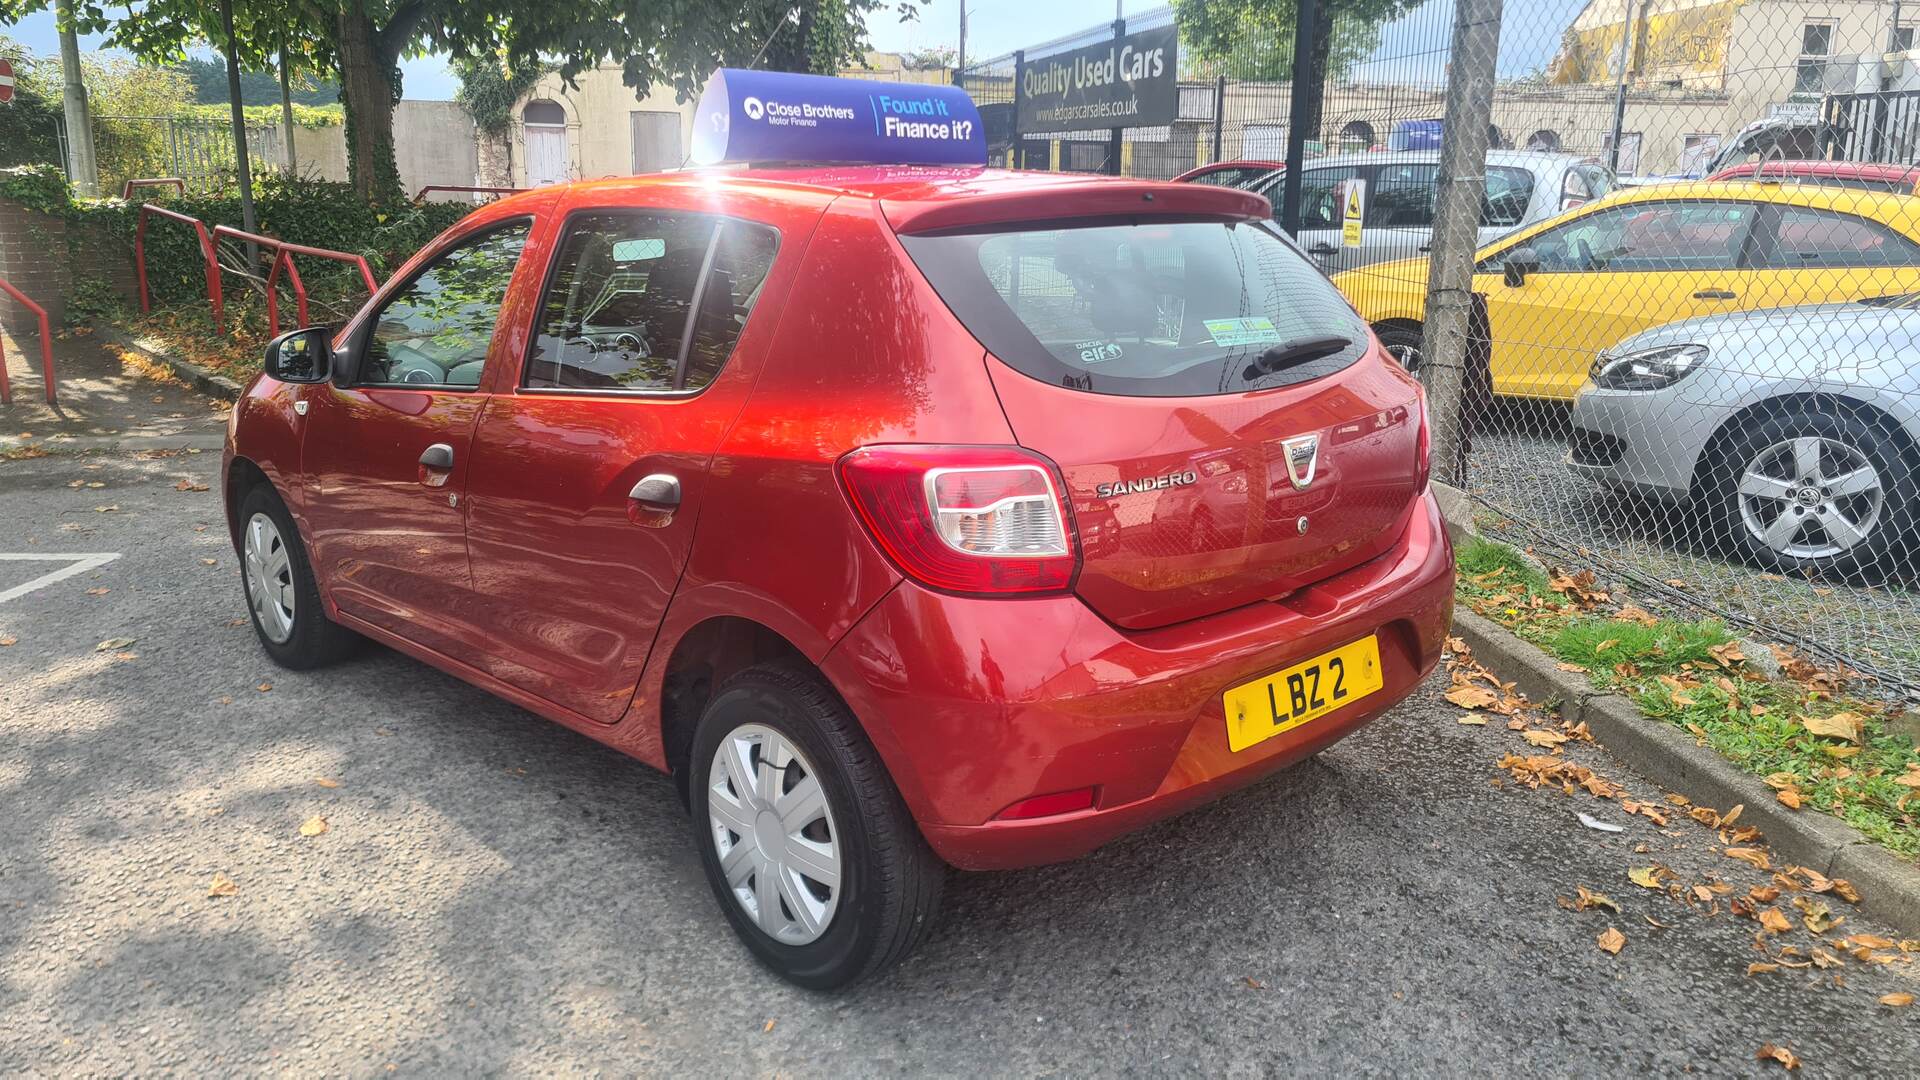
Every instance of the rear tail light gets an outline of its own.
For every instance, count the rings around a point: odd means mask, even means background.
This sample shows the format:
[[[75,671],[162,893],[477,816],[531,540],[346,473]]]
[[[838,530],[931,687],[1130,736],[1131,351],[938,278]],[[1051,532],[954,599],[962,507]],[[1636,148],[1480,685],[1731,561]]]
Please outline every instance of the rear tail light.
[[[878,545],[905,574],[929,588],[966,595],[1014,595],[1060,592],[1071,588],[1078,566],[1078,550],[1058,475],[1051,461],[1013,447],[901,445],[861,448],[841,459],[839,470],[849,500]]]
[[[1423,492],[1428,489],[1431,473],[1431,434],[1427,394],[1423,388],[1417,391],[1418,425],[1416,444],[1417,480],[1417,490]]]

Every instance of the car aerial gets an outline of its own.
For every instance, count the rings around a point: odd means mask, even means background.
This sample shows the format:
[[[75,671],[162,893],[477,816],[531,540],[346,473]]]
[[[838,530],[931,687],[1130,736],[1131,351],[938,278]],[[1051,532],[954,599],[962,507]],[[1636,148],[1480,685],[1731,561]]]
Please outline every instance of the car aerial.
[[[1472,287],[1485,297],[1491,336],[1491,383],[1495,394],[1570,401],[1584,382],[1595,353],[1652,326],[1707,314],[1920,291],[1920,199],[1854,189],[1728,181],[1678,183],[1629,188],[1479,249]],[[1419,367],[1428,261],[1423,257],[1338,275],[1335,281],[1387,346],[1410,370]]]
[[[1833,579],[1882,576],[1896,565],[1895,546],[1910,538],[1916,505],[1916,448],[1920,448],[1920,371],[1912,362],[1920,343],[1920,295],[1707,316],[1662,326],[1619,342],[1593,360],[1590,381],[1574,399],[1568,463],[1573,472],[1609,487],[1692,507],[1712,538],[1771,570]]]
[[[1354,732],[1408,693],[1437,663],[1452,613],[1452,554],[1430,491],[1425,399],[1326,279],[1277,233],[1263,199],[1231,188],[962,167],[853,166],[695,170],[541,188],[479,207],[413,258],[337,331],[308,327],[277,338],[231,415],[223,476],[228,519],[259,644],[281,665],[312,669],[371,638],[668,772],[688,805],[703,870],[726,918],[754,956],[801,986],[835,988],[899,960],[933,923],[946,868],[1010,868],[1075,857],[1117,836],[1273,774]]]
[[[1313,158],[1302,169],[1300,243],[1328,274],[1427,252],[1429,247],[1440,156],[1437,150],[1360,152]],[[1590,158],[1533,151],[1493,150],[1487,154],[1485,199],[1479,243],[1487,244],[1513,231],[1605,195],[1615,187],[1611,172]],[[1286,166],[1264,161],[1219,162],[1183,174],[1175,180],[1236,186],[1266,196],[1278,211]],[[1362,238],[1358,248],[1343,245],[1343,190],[1354,179],[1365,183]]]
[[[1731,166],[1705,177],[1709,180],[1743,180],[1780,183],[1801,183],[1821,186],[1850,188],[1900,194],[1913,194],[1920,185],[1920,166],[1870,162],[1771,159],[1764,161],[1750,161]]]

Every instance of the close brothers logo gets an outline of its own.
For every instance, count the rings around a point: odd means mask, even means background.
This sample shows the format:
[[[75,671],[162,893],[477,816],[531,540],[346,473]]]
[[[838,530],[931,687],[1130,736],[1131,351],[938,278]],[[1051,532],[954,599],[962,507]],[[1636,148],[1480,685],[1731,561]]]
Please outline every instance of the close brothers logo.
[[[743,100],[742,108],[745,116],[751,120],[758,121],[764,117],[764,106],[758,98],[749,96]]]

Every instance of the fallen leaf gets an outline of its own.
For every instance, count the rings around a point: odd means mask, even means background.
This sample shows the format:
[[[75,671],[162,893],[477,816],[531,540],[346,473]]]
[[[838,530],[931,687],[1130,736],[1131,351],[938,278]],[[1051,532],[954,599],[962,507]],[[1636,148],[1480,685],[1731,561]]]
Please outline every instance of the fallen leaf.
[[[1650,613],[1634,604],[1625,604],[1618,611],[1615,617],[1620,620],[1637,623],[1643,626],[1652,626],[1658,624],[1658,619]]]
[[[1597,946],[1602,950],[1612,955],[1617,955],[1625,945],[1627,940],[1624,934],[1616,928],[1610,927],[1599,936],[1596,942]]]
[[[263,693],[270,692],[273,688],[271,682],[264,681],[256,686],[256,690]]]
[[[119,511],[119,506],[117,505],[104,505],[96,506],[92,509],[97,513],[107,513]]]
[[[1767,870],[1771,869],[1770,861],[1765,851],[1757,848],[1730,847],[1723,850],[1726,856],[1749,864],[1760,870]]]
[[[1825,903],[1803,897],[1795,897],[1792,901],[1795,907],[1802,912],[1803,922],[1809,931],[1816,934],[1824,933],[1845,921],[1843,918],[1835,916]]]
[[[108,594],[111,590],[109,587],[96,587],[85,590],[87,596],[99,596]]]
[[[1792,809],[1799,810],[1802,805],[1802,797],[1798,791],[1792,788],[1787,788],[1776,792],[1776,798],[1778,802]]]
[[[1621,909],[1618,904],[1605,894],[1594,892],[1583,886],[1577,886],[1577,892],[1576,899],[1571,903],[1572,910],[1582,911],[1594,908],[1605,908],[1619,914]]]
[[[1257,990],[1265,989],[1265,983],[1250,976],[1242,978],[1248,989]]]
[[[1746,970],[1746,974],[1750,977],[1757,974],[1768,973],[1774,972],[1779,970],[1780,965],[1773,963],[1765,963],[1757,962],[1749,964]]]
[[[1460,725],[1485,726],[1489,718],[1484,714],[1472,712],[1461,714],[1457,721]]]
[[[17,644],[18,638],[6,635],[0,635],[0,647],[9,647]]]
[[[1475,686],[1455,686],[1445,694],[1446,701],[1465,709],[1479,709],[1493,705],[1499,701],[1499,696],[1486,688]]]
[[[341,784],[338,780],[322,777],[315,777],[312,782],[323,788],[332,789],[338,788]]]
[[[1524,740],[1535,747],[1548,748],[1560,745],[1568,741],[1568,737],[1555,732],[1539,729],[1524,730],[1522,736]]]
[[[1856,934],[1849,937],[1847,941],[1852,944],[1866,949],[1891,949],[1897,947],[1895,942],[1889,939],[1875,935],[1867,934]]]
[[[763,1033],[769,1033],[774,1029],[776,1021],[773,1019],[768,1019],[763,1028]]]
[[[1586,667],[1578,664],[1567,662],[1558,662],[1555,667],[1559,670],[1567,672],[1585,672],[1589,670]]]
[[[216,873],[208,886],[207,897],[226,897],[235,895],[237,891],[237,884],[230,878],[222,873]]]
[[[212,566],[217,564],[217,560],[212,558],[202,558],[200,561],[202,565]]]
[[[1765,929],[1776,934],[1786,933],[1792,929],[1792,925],[1785,915],[1778,908],[1770,907],[1758,912],[1757,919]]]
[[[1664,868],[1655,864],[1651,866],[1630,868],[1628,872],[1629,879],[1638,886],[1649,889],[1664,889],[1662,879],[1665,875]]]
[[[394,732],[385,728],[376,728],[373,733],[377,736],[390,736],[394,734]]]
[[[122,649],[134,643],[136,639],[130,638],[111,638],[96,644],[96,652],[103,652]]]
[[[209,490],[209,485],[202,483],[197,483],[189,479],[183,479],[174,485],[174,490],[185,492],[204,492]]]
[[[1772,1060],[1777,1062],[1788,1070],[1797,1069],[1800,1065],[1800,1060],[1789,1048],[1768,1043],[1763,1045],[1756,1053],[1756,1060],[1763,1061]]]
[[[329,829],[329,824],[324,818],[316,815],[303,822],[299,827],[299,834],[304,837],[314,837],[326,833]]]
[[[1881,996],[1877,1001],[1881,1005],[1894,1008],[1903,1008],[1911,1005],[1915,1000],[1915,995],[1907,992],[1891,992]]]
[[[1720,827],[1730,826],[1737,820],[1744,810],[1744,804],[1737,804],[1722,816],[1719,823]]]
[[[1864,718],[1854,712],[1840,712],[1824,717],[1804,717],[1801,722],[1804,728],[1815,735],[1843,739],[1856,744],[1862,741],[1864,729]]]
[[[1736,642],[1729,642],[1724,644],[1709,647],[1709,652],[1715,661],[1724,667],[1731,668],[1743,662],[1747,659]]]

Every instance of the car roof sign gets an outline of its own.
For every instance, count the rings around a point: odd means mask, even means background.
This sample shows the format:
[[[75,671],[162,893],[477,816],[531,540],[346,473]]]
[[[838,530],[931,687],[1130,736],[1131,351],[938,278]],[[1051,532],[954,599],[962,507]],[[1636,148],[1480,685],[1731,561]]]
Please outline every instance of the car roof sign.
[[[986,135],[977,107],[961,88],[946,85],[871,81],[792,73],[720,68],[710,77],[695,111],[692,156],[698,164],[760,164],[782,162],[985,165]]]

